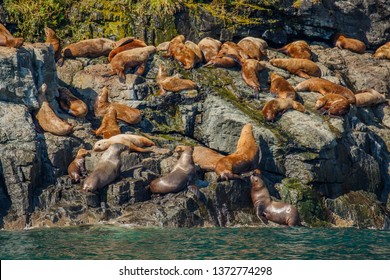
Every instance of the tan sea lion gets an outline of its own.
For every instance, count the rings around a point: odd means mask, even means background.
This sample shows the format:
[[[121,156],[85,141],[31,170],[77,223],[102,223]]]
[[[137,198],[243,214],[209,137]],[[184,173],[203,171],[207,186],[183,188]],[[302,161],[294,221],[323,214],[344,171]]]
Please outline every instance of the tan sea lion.
[[[271,85],[270,88],[270,92],[274,94],[279,98],[290,98],[293,100],[297,99],[296,98],[296,92],[289,82],[281,76],[275,73],[271,73],[270,76]]]
[[[249,59],[249,55],[239,46],[235,43],[231,42],[224,42],[226,43],[222,44],[221,48],[217,56],[218,57],[229,56],[227,57],[235,58],[237,62],[238,61],[242,61],[243,63],[243,60]]]
[[[85,156],[90,155],[90,151],[87,150],[83,148],[82,148],[80,149],[79,149],[75,158],[69,165],[67,171],[72,180],[72,183],[76,183],[80,182],[81,177],[86,173],[85,162]]]
[[[373,89],[365,89],[367,90],[363,90],[356,92],[355,96],[356,98],[356,105],[357,107],[374,106],[381,103],[385,103],[387,100],[386,101],[386,96]]]
[[[379,59],[389,59],[390,61],[390,42],[387,42],[387,43],[379,47],[374,54],[374,58]]]
[[[191,41],[186,41],[185,44],[188,47],[195,53],[196,57],[195,61],[195,65],[203,62],[203,54],[201,50],[198,45]]]
[[[268,121],[273,121],[276,117],[278,113],[282,113],[282,114],[289,109],[293,109],[301,112],[305,112],[305,108],[304,107],[301,103],[297,102],[290,98],[275,98],[275,99],[268,101],[264,106],[262,110],[262,114],[264,118]]]
[[[204,57],[205,61],[208,62],[216,57],[221,47],[222,43],[218,40],[208,37],[204,38],[198,43],[198,45],[202,52]]]
[[[277,50],[293,58],[298,58],[312,60],[312,54],[310,46],[304,41],[302,40],[298,40],[300,41],[295,41],[286,45],[283,47]]]
[[[350,108],[350,104],[348,100],[344,97],[338,94],[327,94],[327,95],[320,97],[317,101],[314,107],[318,110],[322,109],[329,113],[328,114],[336,116],[342,116],[348,113]]]
[[[301,226],[301,223],[298,211],[295,207],[287,203],[274,201],[272,200],[268,190],[260,176],[256,175],[251,175],[250,179],[251,183],[251,196],[252,202],[255,208],[257,217],[266,224],[270,221],[283,225],[294,226]]]
[[[61,56],[60,45],[60,41],[55,32],[55,31],[48,27],[45,27],[44,29],[46,37],[46,39],[45,43],[51,44],[52,45],[54,50],[56,62]]]
[[[252,129],[252,124],[247,123],[242,129],[240,137],[237,144],[236,150],[234,153],[224,157],[218,160],[215,167],[215,171],[218,177],[218,181],[230,180],[237,179],[243,179],[239,174],[250,171],[257,168],[260,158],[260,150],[258,145],[254,137]]]
[[[236,44],[247,54],[249,58],[259,60],[263,57],[266,56],[266,49],[269,45],[263,40],[258,38],[252,37],[245,37]]]
[[[242,77],[246,84],[250,87],[254,89],[255,93],[259,93],[261,86],[258,78],[258,74],[261,70],[265,69],[265,64],[255,59],[245,59],[243,63],[241,64],[242,68]]]
[[[147,138],[143,136],[131,134],[118,134],[107,139],[103,139],[96,142],[93,147],[93,150],[98,152],[106,150],[110,145],[117,143],[123,144],[123,145],[127,146],[129,151],[146,152],[150,152],[150,150],[144,149],[142,148],[145,147],[155,146],[155,143]]]
[[[55,135],[61,136],[70,135],[73,131],[73,125],[59,118],[55,113],[48,102],[46,98],[47,85],[43,84],[39,91],[38,100],[41,105],[39,111],[35,115],[36,118],[40,126],[44,131],[49,132]]]
[[[212,66],[214,67],[229,68],[233,68],[238,66],[238,64],[233,58],[229,57],[225,57],[216,56],[203,66],[204,67],[208,67]]]
[[[173,58],[182,64],[184,69],[188,70],[194,68],[195,66],[198,62],[198,58],[194,51],[189,47],[183,43],[179,43],[174,46],[176,47],[172,49],[172,54]]]
[[[93,130],[92,132],[97,136],[101,136],[105,139],[109,138],[115,135],[117,135],[121,133],[120,128],[117,121],[117,113],[116,109],[110,106],[109,107],[103,118],[102,122],[100,126],[97,130]]]
[[[165,53],[164,57],[169,58],[173,58],[174,49],[180,44],[184,44],[185,43],[185,39],[184,35],[179,35],[175,37],[169,42],[169,43],[166,54]]]
[[[271,59],[270,62],[273,66],[284,69],[300,77],[304,78],[317,77],[321,77],[321,71],[317,64],[307,59],[294,58],[290,58],[288,59]]]
[[[156,48],[153,46],[148,46],[146,47],[142,47],[129,50],[118,53],[110,62],[112,69],[112,74],[117,74],[121,83],[124,83],[126,79],[125,75],[125,71],[130,68],[137,68],[135,75],[142,75],[145,70],[147,61],[150,55],[156,53]]]
[[[196,89],[197,85],[192,81],[188,79],[183,79],[177,76],[178,75],[172,76],[168,76],[165,69],[164,65],[160,64],[159,66],[159,70],[157,76],[156,81],[160,88],[160,94],[163,95],[167,92],[165,91],[178,92],[184,90],[189,90]]]
[[[111,61],[113,57],[114,57],[119,53],[124,51],[147,46],[144,41],[131,37],[127,37],[116,42],[116,47],[110,52],[108,56],[108,60]]]
[[[196,169],[192,158],[193,148],[188,146],[181,146],[176,149],[176,151],[181,152],[180,158],[170,173],[162,177],[158,178],[154,180],[150,183],[150,189],[152,193],[157,193],[162,194],[179,192],[189,185],[195,175]]]
[[[16,38],[6,29],[4,25],[0,23],[0,46],[10,47],[15,48],[19,48],[23,45],[24,41],[24,39],[22,38]]]
[[[70,90],[64,87],[60,87],[58,88],[59,92],[59,96],[57,97],[56,98],[61,108],[62,109],[73,116],[81,118],[86,116],[88,112],[88,108],[86,104],[80,99],[73,95],[70,91]]]
[[[335,46],[340,49],[347,49],[353,52],[357,53],[362,54],[365,52],[366,48],[365,44],[361,41],[356,39],[344,37],[346,36],[343,34],[336,34],[335,37]]]
[[[351,104],[355,104],[356,100],[355,96],[353,92],[347,88],[340,85],[334,83],[325,79],[319,78],[311,78],[309,79],[304,81],[298,84],[295,88],[296,92],[307,91],[317,92],[323,95],[332,94],[338,94],[345,97],[350,103]]]
[[[121,163],[121,153],[128,149],[127,147],[121,144],[113,144],[104,152],[99,160],[96,165],[93,171],[84,181],[83,186],[83,191],[94,192],[106,186],[112,182],[118,177],[120,173]]]
[[[161,43],[156,47],[156,51],[159,52],[167,52],[169,47],[170,41],[165,42]]]
[[[219,159],[223,158],[224,156],[209,148],[201,146],[196,146],[194,147],[193,156],[193,160],[195,164],[199,166],[202,170],[207,171],[215,171],[215,167]]]
[[[109,39],[101,38],[91,39],[83,40],[79,42],[71,44],[62,49],[61,54],[64,58],[72,58],[81,57],[94,58],[102,56],[108,56],[109,54],[115,46],[115,42]]]
[[[135,124],[139,123],[142,117],[141,111],[139,109],[133,108],[121,103],[115,102],[110,103],[108,100],[108,89],[105,85],[102,90],[101,94],[96,97],[94,104],[94,112],[96,117],[103,117],[107,110],[109,106],[111,106],[116,109],[117,113],[117,119],[127,123],[128,124]]]

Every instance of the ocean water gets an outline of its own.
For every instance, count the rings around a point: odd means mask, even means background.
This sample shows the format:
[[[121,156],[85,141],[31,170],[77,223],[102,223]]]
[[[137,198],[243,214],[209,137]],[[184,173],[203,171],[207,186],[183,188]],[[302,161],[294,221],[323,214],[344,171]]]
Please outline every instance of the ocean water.
[[[390,259],[390,231],[347,229],[275,228],[144,228],[133,228],[113,226],[80,226],[63,228],[34,229],[22,231],[0,231],[0,259],[106,259],[188,259],[192,260],[205,259],[283,259],[287,260],[298,259]]]

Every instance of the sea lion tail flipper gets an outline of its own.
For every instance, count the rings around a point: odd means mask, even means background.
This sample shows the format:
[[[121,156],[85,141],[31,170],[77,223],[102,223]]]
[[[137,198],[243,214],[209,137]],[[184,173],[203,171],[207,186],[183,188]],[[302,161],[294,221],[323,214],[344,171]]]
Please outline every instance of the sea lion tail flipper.
[[[126,81],[126,77],[124,71],[117,71],[117,73],[120,83],[125,83]]]
[[[295,74],[300,77],[307,79],[313,78],[312,77],[303,71],[301,70],[300,70],[295,73]]]
[[[65,59],[62,55],[58,60],[57,63],[58,66],[61,67],[64,65]]]
[[[136,72],[135,73],[136,75],[141,76],[142,76],[145,71],[146,67],[146,63],[142,63],[138,68]]]
[[[259,208],[260,207],[256,207],[256,215],[262,223],[266,225],[268,224],[268,220],[266,218],[263,214],[264,213],[259,213],[261,212]]]
[[[135,144],[131,144],[129,150],[132,151],[141,152],[143,153],[154,152],[153,149],[147,149],[140,147],[136,146]]]

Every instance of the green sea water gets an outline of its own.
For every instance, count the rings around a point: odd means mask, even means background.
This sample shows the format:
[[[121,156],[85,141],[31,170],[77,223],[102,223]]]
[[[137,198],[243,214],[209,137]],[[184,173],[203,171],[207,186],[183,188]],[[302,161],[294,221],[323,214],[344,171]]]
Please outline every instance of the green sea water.
[[[112,226],[81,226],[76,227],[41,229],[35,229],[15,232],[5,231],[0,231],[0,259],[4,260],[9,259],[189,259],[193,260],[204,259],[289,259],[390,259],[390,231],[347,229],[276,228],[148,228],[144,229]]]

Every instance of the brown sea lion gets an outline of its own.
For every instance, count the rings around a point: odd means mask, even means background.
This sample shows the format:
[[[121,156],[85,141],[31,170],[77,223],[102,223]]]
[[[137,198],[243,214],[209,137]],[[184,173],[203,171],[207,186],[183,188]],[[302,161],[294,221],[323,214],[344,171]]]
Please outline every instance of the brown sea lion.
[[[343,34],[336,34],[335,37],[335,46],[340,49],[347,49],[353,52],[357,53],[362,54],[365,52],[366,48],[365,44],[361,41],[356,39],[344,37],[346,36]]]
[[[189,47],[183,43],[178,43],[172,50],[173,58],[182,64],[184,69],[188,70],[194,68],[195,66],[198,62],[198,58],[194,51]]]
[[[159,52],[167,52],[169,47],[170,42],[168,41],[166,42],[161,43],[156,47],[156,51]]]
[[[155,143],[147,138],[143,136],[131,134],[118,134],[107,139],[103,139],[96,142],[93,147],[93,150],[98,152],[106,150],[110,145],[117,143],[123,144],[123,145],[127,146],[129,151],[146,152],[150,152],[150,150],[144,149],[142,148],[145,147],[155,146]]]
[[[252,37],[245,37],[244,39],[240,40],[237,44],[248,56],[249,58],[259,60],[263,57],[266,56],[266,49],[269,45],[263,40],[258,38]]]
[[[198,43],[198,45],[202,52],[204,57],[205,61],[208,62],[216,57],[221,47],[222,43],[218,40],[208,37],[204,38]]]
[[[153,46],[148,46],[146,47],[142,47],[129,50],[118,53],[110,62],[112,69],[112,74],[117,74],[121,83],[126,82],[125,71],[130,68],[137,68],[135,75],[142,75],[145,70],[147,61],[150,55],[156,53],[156,48]]]
[[[312,54],[310,46],[304,41],[302,40],[298,40],[300,41],[295,41],[286,45],[283,47],[277,50],[293,58],[298,58],[312,60]]]
[[[97,136],[101,136],[105,139],[112,137],[121,133],[120,128],[117,121],[117,113],[116,109],[110,106],[109,107],[103,118],[102,122],[100,126],[97,130],[93,130],[92,132]]]
[[[243,79],[248,86],[254,89],[255,93],[259,93],[261,86],[258,78],[258,74],[261,70],[265,69],[265,64],[258,61],[259,60],[253,59],[247,59],[240,65],[242,66],[242,70],[241,74]]]
[[[169,42],[169,43],[166,54],[165,53],[164,57],[169,58],[173,58],[174,54],[174,50],[179,44],[183,44],[185,43],[185,39],[184,35],[179,35],[175,37]]]
[[[60,41],[55,32],[55,31],[50,28],[46,27],[44,29],[46,37],[46,39],[45,43],[51,44],[53,47],[55,55],[55,60],[57,61],[61,56],[60,45]]]
[[[317,77],[321,77],[321,71],[317,64],[307,59],[294,58],[290,58],[288,59],[271,59],[270,62],[273,66],[284,69],[300,77],[304,78]]]
[[[317,101],[314,107],[318,110],[322,109],[323,110],[327,112],[331,115],[338,116],[342,116],[348,113],[350,108],[350,104],[348,100],[344,97],[338,94],[327,94],[327,95],[320,97]]]
[[[80,149],[79,149],[75,158],[69,165],[67,171],[72,180],[72,183],[76,183],[80,182],[81,177],[86,173],[85,162],[85,156],[90,155],[90,151],[87,150],[83,148],[82,148]]]
[[[43,84],[39,91],[38,100],[41,105],[39,111],[35,115],[36,118],[40,126],[44,131],[49,132],[55,135],[61,136],[70,135],[73,131],[73,125],[59,118],[55,113],[48,102],[46,98],[47,85]]]
[[[81,118],[86,116],[88,112],[88,108],[86,104],[80,99],[73,95],[70,91],[70,90],[64,87],[60,87],[58,88],[59,92],[59,96],[57,97],[56,98],[61,108],[61,109],[74,116],[77,117]]]
[[[84,181],[83,186],[83,191],[94,192],[106,186],[112,182],[118,177],[120,173],[121,163],[121,153],[127,150],[127,146],[120,144],[113,144],[104,152],[99,160],[96,165],[93,171]]]
[[[214,67],[229,68],[233,68],[238,66],[239,65],[233,58],[229,57],[225,57],[216,56],[203,66],[204,67],[208,67],[212,66]]]
[[[178,75],[172,76],[168,76],[165,69],[164,65],[160,64],[159,66],[159,70],[157,76],[156,81],[160,88],[160,94],[163,95],[167,92],[165,91],[178,92],[184,90],[192,90],[197,88],[197,85],[192,81],[188,79],[183,79],[177,76]]]
[[[298,211],[297,211],[296,207],[284,202],[273,201],[266,186],[262,180],[259,175],[251,175],[250,179],[251,183],[251,196],[252,202],[256,211],[257,217],[266,224],[270,221],[283,225],[294,226],[301,226],[301,223]]]
[[[325,79],[319,78],[311,78],[309,79],[304,81],[298,84],[295,88],[296,92],[307,91],[317,92],[323,95],[332,94],[338,94],[345,97],[350,103],[351,104],[355,104],[356,100],[354,93],[352,91],[345,87],[334,83]]]
[[[247,123],[242,129],[240,137],[237,144],[236,150],[234,153],[224,157],[218,160],[215,167],[215,171],[218,177],[218,181],[230,180],[237,179],[243,179],[239,174],[250,171],[257,168],[259,162],[260,156],[260,150],[258,145],[254,137],[252,129],[252,124]]]
[[[209,148],[201,146],[196,146],[194,147],[193,156],[193,160],[195,164],[199,166],[202,170],[207,171],[215,171],[215,167],[219,159],[223,158],[224,156]]]
[[[22,38],[16,38],[6,29],[4,25],[0,23],[0,46],[10,47],[15,48],[19,48],[23,45],[24,41],[24,39]]]
[[[296,92],[289,82],[281,76],[275,73],[271,73],[270,75],[270,79],[271,83],[270,92],[274,94],[279,98],[290,98],[294,100],[296,99]]]
[[[179,192],[189,185],[195,175],[196,169],[194,164],[192,155],[193,153],[193,148],[188,146],[181,146],[175,150],[181,152],[180,158],[170,173],[162,177],[158,178],[154,180],[150,183],[150,189],[152,193],[157,193],[162,194]]]
[[[108,60],[110,61],[119,53],[124,51],[147,46],[144,41],[131,37],[127,37],[127,38],[122,39],[116,43],[116,47],[110,52],[108,56]]]
[[[196,57],[195,61],[195,65],[199,63],[202,63],[204,59],[203,56],[203,54],[201,50],[198,45],[191,41],[186,41],[185,44],[188,47],[195,53]]]
[[[228,56],[229,57],[234,58],[237,60],[235,61],[240,61],[242,62],[247,59],[249,59],[249,55],[239,46],[235,43],[231,42],[224,42],[226,43],[222,44],[221,48],[217,56],[218,57]]]
[[[107,111],[108,107],[110,106],[116,109],[117,113],[117,119],[127,123],[128,124],[136,124],[140,122],[142,117],[141,111],[139,109],[133,108],[121,103],[115,102],[110,103],[108,100],[108,89],[105,85],[102,90],[101,94],[96,97],[94,104],[94,113],[96,117],[103,117]]]
[[[381,103],[385,103],[387,100],[386,101],[386,96],[373,89],[365,89],[367,90],[363,90],[356,92],[355,96],[356,98],[356,105],[357,107],[374,106]]]
[[[390,61],[390,42],[387,42],[387,43],[379,47],[374,54],[374,58],[379,59],[389,59]]]
[[[262,114],[264,118],[268,121],[272,121],[276,118],[277,114],[281,112],[282,114],[289,109],[293,109],[301,112],[305,112],[305,108],[304,107],[301,103],[297,102],[290,98],[275,98],[275,99],[268,101],[264,106],[262,110]]]
[[[62,57],[67,58],[85,57],[90,58],[94,58],[102,56],[108,56],[109,54],[115,46],[115,42],[109,39],[101,38],[91,39],[83,40],[79,42],[71,44],[62,49],[61,52]]]

